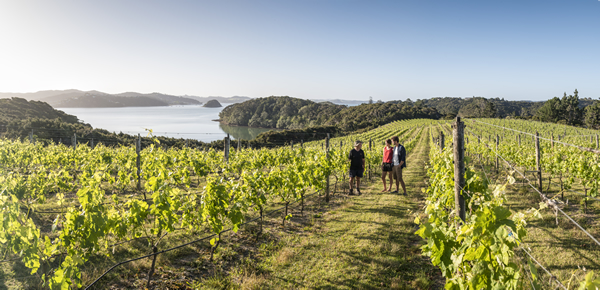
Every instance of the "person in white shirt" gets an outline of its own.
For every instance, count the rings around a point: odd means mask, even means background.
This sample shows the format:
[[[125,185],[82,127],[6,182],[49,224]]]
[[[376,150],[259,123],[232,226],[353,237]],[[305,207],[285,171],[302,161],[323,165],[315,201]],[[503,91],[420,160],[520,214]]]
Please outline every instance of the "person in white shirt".
[[[399,137],[395,136],[391,138],[394,146],[393,156],[392,160],[393,166],[392,171],[392,175],[396,181],[396,190],[391,193],[398,193],[400,183],[402,185],[403,193],[406,197],[407,194],[406,187],[402,177],[402,169],[406,167],[406,161],[405,163],[406,155],[406,151],[403,145],[399,144]]]

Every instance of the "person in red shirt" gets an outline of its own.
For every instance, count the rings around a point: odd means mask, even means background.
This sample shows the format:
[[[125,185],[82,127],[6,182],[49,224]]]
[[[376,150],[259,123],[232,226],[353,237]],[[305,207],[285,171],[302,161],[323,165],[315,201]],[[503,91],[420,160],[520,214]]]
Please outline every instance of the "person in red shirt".
[[[393,168],[392,164],[393,150],[392,143],[391,139],[387,139],[386,144],[383,149],[382,173],[383,188],[382,192],[387,192],[391,191],[393,178],[392,177],[392,168]],[[389,189],[387,188],[386,183],[386,177],[388,177],[389,175],[390,182]]]

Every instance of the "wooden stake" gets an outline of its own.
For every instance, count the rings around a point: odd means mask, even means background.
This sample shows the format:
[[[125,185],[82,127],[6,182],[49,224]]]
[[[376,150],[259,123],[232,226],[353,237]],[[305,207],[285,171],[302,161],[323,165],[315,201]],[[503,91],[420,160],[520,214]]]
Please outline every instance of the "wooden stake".
[[[536,158],[536,165],[538,184],[538,188],[541,193],[542,191],[542,187],[541,162],[540,163],[541,157],[541,153],[539,145],[539,134],[536,130],[535,138]]]
[[[330,198],[329,194],[330,194],[329,184],[330,186],[329,174],[326,178],[326,202],[329,202]],[[329,161],[329,141],[330,135],[331,134],[327,133],[326,144],[326,157]]]
[[[463,196],[462,191],[465,185],[465,181],[464,176],[465,172],[464,161],[464,122],[460,122],[460,117],[456,117],[456,122],[452,125],[453,131],[453,148],[454,160],[455,202],[456,211],[460,217],[464,222],[466,218],[465,205],[465,201]]]
[[[141,142],[141,138],[140,134],[138,134],[138,138],[136,141],[136,153],[137,157],[136,157],[137,177],[137,190],[140,190],[141,188]],[[145,192],[144,194],[144,199],[146,199]]]

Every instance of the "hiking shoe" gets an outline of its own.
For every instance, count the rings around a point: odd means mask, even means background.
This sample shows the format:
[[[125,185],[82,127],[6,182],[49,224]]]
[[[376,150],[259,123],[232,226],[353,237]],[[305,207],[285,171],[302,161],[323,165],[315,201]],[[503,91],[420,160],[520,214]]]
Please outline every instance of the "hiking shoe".
[[[407,196],[407,193],[405,192],[402,194],[405,196]]]
[[[357,189],[358,196],[359,195],[361,195],[360,189]]]
[[[396,190],[394,191],[390,192],[392,193],[398,193],[398,191]]]
[[[348,195],[354,195],[354,193],[352,189],[350,190]]]

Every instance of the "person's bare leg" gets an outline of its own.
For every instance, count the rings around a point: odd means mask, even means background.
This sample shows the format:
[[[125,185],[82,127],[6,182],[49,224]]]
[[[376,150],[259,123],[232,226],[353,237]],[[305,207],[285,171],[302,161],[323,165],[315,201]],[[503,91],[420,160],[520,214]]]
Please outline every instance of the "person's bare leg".
[[[388,176],[390,181],[389,183],[389,187],[388,191],[391,192],[392,188],[393,181],[393,177],[392,172],[388,172],[386,173]]]
[[[403,191],[404,195],[408,195],[407,194],[405,183],[403,180],[402,173],[402,171],[400,171],[400,181]]]
[[[360,177],[356,177],[356,185],[357,191],[360,191],[360,179],[361,179]]]
[[[395,179],[396,191],[399,191],[399,180],[397,176],[395,176]]]
[[[387,188],[386,182],[386,178],[387,172],[382,172],[382,176],[383,188],[382,192],[386,192]]]
[[[351,193],[353,190],[354,178],[356,177],[350,177],[349,181],[350,191]]]

